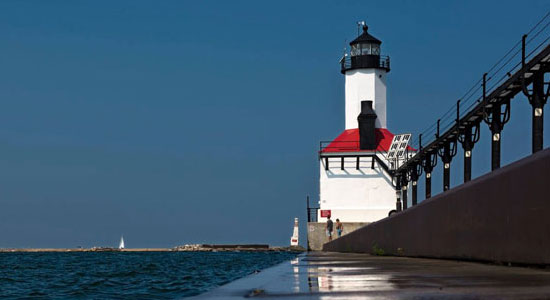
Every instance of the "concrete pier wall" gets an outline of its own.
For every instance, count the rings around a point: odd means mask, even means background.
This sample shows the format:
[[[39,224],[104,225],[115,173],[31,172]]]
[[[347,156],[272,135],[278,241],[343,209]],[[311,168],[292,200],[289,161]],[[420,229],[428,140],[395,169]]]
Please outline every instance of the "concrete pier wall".
[[[550,149],[546,149],[535,154],[422,202],[418,205],[405,211],[366,226],[323,246],[324,251],[371,253],[420,257],[445,258],[532,264],[550,264]]]
[[[326,223],[316,222],[308,222],[308,251],[318,251],[322,250],[322,245],[328,241],[325,228]],[[350,233],[370,223],[352,222],[342,222],[344,229],[342,235],[343,236]],[[334,226],[333,239],[337,239],[337,235],[335,227]]]

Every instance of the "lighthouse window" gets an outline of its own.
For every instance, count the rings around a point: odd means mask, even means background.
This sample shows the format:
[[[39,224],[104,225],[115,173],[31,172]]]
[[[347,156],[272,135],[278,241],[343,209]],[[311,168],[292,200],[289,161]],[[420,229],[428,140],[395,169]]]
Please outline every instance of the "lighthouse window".
[[[353,56],[368,55],[380,55],[380,49],[379,45],[375,44],[356,44],[351,46],[351,55]]]
[[[379,45],[372,44],[371,47],[371,54],[374,55],[380,55],[380,49]]]
[[[362,44],[361,47],[362,45],[361,54],[364,55],[370,55],[371,53],[371,49],[370,44]]]
[[[351,54],[352,56],[356,56],[360,55],[360,45],[356,44],[357,45],[352,45],[351,50]]]

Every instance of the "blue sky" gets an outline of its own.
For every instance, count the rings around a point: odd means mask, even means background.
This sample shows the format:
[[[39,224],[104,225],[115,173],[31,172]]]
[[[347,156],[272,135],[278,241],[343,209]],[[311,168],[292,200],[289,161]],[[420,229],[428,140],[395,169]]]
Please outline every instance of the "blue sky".
[[[344,128],[343,78],[337,63],[345,45],[357,35],[356,22],[365,19],[372,34],[383,41],[382,52],[392,57],[392,69],[388,77],[388,126],[391,131],[418,133],[444,112],[549,10],[548,1],[531,1],[523,6],[514,1],[303,1],[217,1],[1,1],[0,6],[0,200],[0,247],[61,247],[115,245],[123,233],[128,247],[172,246],[187,243],[263,243],[287,245],[295,216],[305,221],[305,196],[318,200],[318,142],[336,137]],[[524,97],[513,99],[512,120],[503,131],[503,162],[508,163],[530,152],[530,110]],[[488,143],[484,141],[474,149],[474,176],[482,175],[490,168]],[[434,192],[440,191],[441,182],[435,174]],[[461,174],[458,168],[452,182],[460,183]],[[486,125],[481,138],[488,140]]]

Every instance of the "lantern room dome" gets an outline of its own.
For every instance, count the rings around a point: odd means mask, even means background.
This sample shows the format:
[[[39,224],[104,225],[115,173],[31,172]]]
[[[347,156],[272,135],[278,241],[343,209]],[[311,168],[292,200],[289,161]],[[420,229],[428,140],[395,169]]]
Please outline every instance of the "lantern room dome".
[[[350,46],[361,43],[362,44],[367,43],[380,45],[382,43],[380,40],[368,33],[368,27],[367,25],[363,25],[363,33],[357,37],[357,38],[350,42]]]

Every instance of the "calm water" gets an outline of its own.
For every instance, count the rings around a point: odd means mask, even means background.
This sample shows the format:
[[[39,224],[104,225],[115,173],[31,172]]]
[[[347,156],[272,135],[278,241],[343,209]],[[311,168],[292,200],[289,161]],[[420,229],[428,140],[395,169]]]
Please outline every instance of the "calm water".
[[[295,257],[297,254],[272,252],[261,253],[247,252],[203,252],[153,252],[131,253],[104,252],[98,253],[85,252],[83,253],[0,253],[0,298],[67,299],[82,298],[136,299],[171,299],[196,295],[254,272]]]

